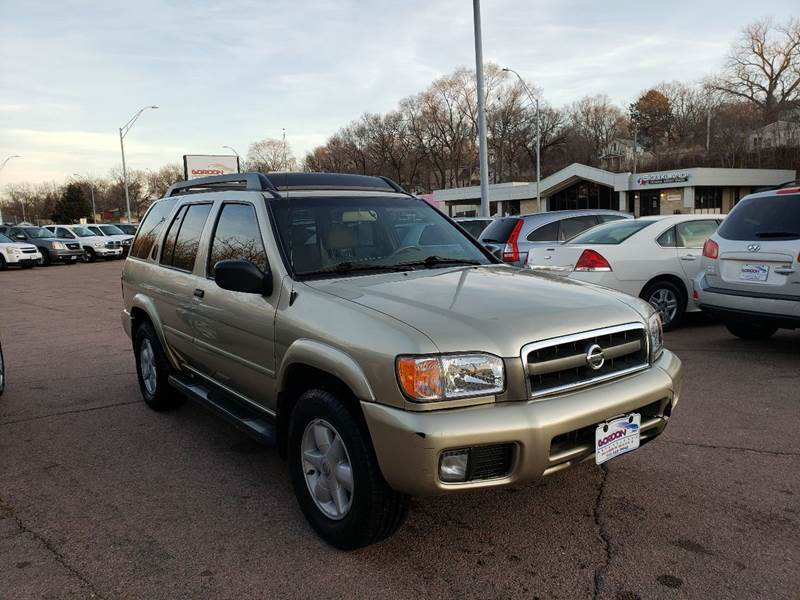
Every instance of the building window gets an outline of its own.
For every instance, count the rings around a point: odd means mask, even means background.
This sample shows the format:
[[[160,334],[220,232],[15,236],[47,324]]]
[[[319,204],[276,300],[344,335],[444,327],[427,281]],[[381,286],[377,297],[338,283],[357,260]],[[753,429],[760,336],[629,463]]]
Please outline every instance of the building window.
[[[548,200],[548,210],[552,211],[576,209],[617,209],[619,206],[612,206],[613,189],[607,186],[588,181],[580,181],[575,184],[551,195]]]
[[[695,188],[695,213],[720,213],[722,210],[722,203],[723,189],[720,187],[711,187],[699,186]]]

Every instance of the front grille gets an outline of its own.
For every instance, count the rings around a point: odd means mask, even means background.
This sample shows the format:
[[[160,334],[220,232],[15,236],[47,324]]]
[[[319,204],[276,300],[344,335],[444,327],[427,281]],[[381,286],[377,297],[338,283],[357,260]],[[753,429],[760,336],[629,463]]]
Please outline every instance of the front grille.
[[[597,383],[637,371],[649,367],[648,346],[645,328],[643,324],[628,324],[527,344],[522,350],[522,359],[528,374],[530,397],[537,397]],[[602,365],[596,355],[594,368],[590,365],[589,356],[590,351],[594,354],[602,353]]]
[[[469,470],[468,481],[480,480],[496,478],[505,476],[509,473],[513,456],[513,444],[501,444],[488,446],[474,447],[470,449]]]
[[[111,241],[106,243],[106,247],[111,249],[115,248],[119,246],[119,242]]]
[[[78,243],[66,243],[66,247],[71,250],[76,250],[80,249],[80,244]]]
[[[22,253],[29,254],[33,254],[37,252],[37,249],[26,248],[22,248]]]

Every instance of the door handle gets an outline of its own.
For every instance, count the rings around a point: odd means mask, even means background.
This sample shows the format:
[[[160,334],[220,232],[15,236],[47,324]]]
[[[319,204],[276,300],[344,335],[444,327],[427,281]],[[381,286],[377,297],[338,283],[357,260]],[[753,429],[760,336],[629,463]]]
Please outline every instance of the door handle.
[[[777,268],[773,271],[777,274],[784,275],[789,275],[794,274],[796,270],[792,268]]]
[[[697,257],[695,255],[689,254],[690,255],[681,256],[681,260],[688,261],[693,261],[697,260]]]
[[[195,289],[193,293],[195,297],[199,298],[203,298],[204,296],[204,290],[200,289]]]

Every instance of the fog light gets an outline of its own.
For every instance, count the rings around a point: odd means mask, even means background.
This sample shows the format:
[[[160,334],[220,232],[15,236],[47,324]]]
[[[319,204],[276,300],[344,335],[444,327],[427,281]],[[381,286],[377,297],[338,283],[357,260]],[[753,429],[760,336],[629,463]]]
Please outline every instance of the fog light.
[[[439,469],[440,480],[444,482],[462,482],[466,480],[469,455],[469,449],[461,449],[443,452],[441,455]]]

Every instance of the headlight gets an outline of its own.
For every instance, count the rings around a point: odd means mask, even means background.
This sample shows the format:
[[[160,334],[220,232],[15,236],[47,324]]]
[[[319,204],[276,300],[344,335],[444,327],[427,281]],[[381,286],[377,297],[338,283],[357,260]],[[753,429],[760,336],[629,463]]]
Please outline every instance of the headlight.
[[[664,345],[662,321],[659,313],[655,313],[648,318],[648,328],[650,339],[650,345],[651,361],[657,360],[660,356],[663,350]]]
[[[96,248],[100,248],[104,247],[105,244],[102,242],[94,242],[93,245]]]
[[[467,354],[461,355],[426,356],[399,356],[396,363],[397,374],[402,390],[414,400],[424,402],[450,400],[501,393],[504,389],[504,365],[502,359],[488,354]]]
[[[51,245],[52,249],[57,249],[55,250],[61,249],[65,249],[65,245],[61,242],[55,241],[56,242],[51,242]]]

